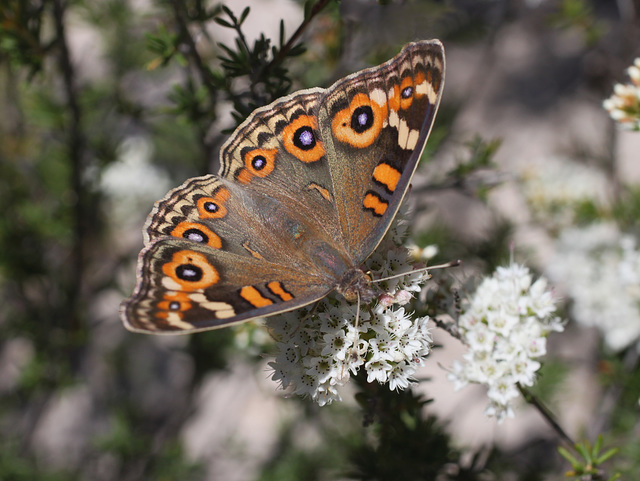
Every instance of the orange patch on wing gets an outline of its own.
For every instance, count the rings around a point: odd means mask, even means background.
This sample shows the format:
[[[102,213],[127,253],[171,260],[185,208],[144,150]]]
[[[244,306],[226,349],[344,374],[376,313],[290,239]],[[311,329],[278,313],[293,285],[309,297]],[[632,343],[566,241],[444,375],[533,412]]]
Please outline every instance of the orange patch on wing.
[[[252,305],[257,308],[264,307],[274,303],[269,299],[264,297],[255,287],[251,286],[244,286],[240,291],[240,296]]]
[[[236,179],[243,184],[248,184],[251,180],[252,176],[250,172],[245,168],[241,168],[236,174]]]
[[[182,250],[174,253],[171,262],[167,262],[161,267],[164,274],[180,285],[181,289],[188,292],[206,288],[216,284],[220,279],[219,273],[208,261],[204,255],[194,251],[188,250]]]
[[[242,246],[244,248],[254,257],[258,259],[264,259],[262,255],[249,247],[248,243],[243,243]]]
[[[317,130],[317,119],[313,116],[303,115],[298,117],[283,129],[282,136],[282,141],[285,149],[299,160],[306,163],[310,163],[318,161],[325,153],[322,142],[318,140],[315,133]],[[306,145],[300,135],[303,131],[307,134],[303,139],[310,143]]]
[[[371,193],[367,193],[364,198],[363,205],[365,209],[368,209],[373,211],[376,216],[381,216],[385,213],[388,206],[388,203],[376,195]]]
[[[365,93],[358,93],[353,98],[349,106],[335,114],[332,123],[332,131],[337,140],[356,148],[364,148],[370,146],[376,140],[382,129],[383,123],[387,116],[387,110],[386,106],[381,106],[374,102]],[[370,126],[361,132],[357,132],[352,126],[354,112],[361,107],[370,107],[373,118]]]
[[[374,179],[385,186],[389,192],[393,193],[395,191],[397,184],[401,177],[401,172],[396,169],[388,164],[384,163],[381,163],[374,169],[373,176]]]
[[[195,235],[200,234],[202,237],[202,243],[199,239],[195,241],[219,250],[223,246],[220,237],[208,228],[201,224],[184,221],[180,223],[171,231],[171,235],[175,237],[182,237],[187,239],[194,240],[189,234]]]
[[[332,199],[331,195],[327,189],[317,184],[312,182],[307,187],[307,189],[311,190],[315,190],[319,192],[322,197],[328,201],[332,202]]]
[[[212,197],[202,197],[197,200],[197,207],[201,219],[213,219],[222,218],[227,215],[227,208],[224,206],[230,197],[230,192],[225,188],[219,188]]]
[[[398,85],[394,85],[393,89],[388,99],[388,103],[387,104],[390,110],[397,111],[400,109],[400,89]]]
[[[274,294],[284,301],[288,301],[293,299],[293,295],[285,290],[280,282],[273,281],[267,284],[267,288]]]

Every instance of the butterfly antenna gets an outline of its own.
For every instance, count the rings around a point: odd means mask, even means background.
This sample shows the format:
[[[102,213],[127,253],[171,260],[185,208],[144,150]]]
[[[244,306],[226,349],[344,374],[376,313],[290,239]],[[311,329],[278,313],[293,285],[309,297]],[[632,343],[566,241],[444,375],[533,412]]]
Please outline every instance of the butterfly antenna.
[[[463,262],[460,260],[455,260],[447,263],[421,268],[387,277],[376,279],[369,281],[372,283],[377,283],[418,273],[422,272],[426,272],[430,270],[437,269],[441,269],[459,266]]]

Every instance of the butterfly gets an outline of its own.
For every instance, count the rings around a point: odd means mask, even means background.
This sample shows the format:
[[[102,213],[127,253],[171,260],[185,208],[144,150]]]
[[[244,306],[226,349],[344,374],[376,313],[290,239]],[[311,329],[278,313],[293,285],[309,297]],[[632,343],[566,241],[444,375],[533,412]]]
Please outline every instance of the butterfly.
[[[254,111],[236,130],[221,148],[219,173],[192,178],[156,202],[143,229],[144,247],[138,257],[137,282],[133,295],[121,304],[121,320],[129,330],[148,333],[187,332],[215,329],[309,305],[335,290],[349,301],[369,302],[377,296],[369,277],[360,267],[384,237],[407,191],[430,132],[440,102],[444,81],[444,48],[438,39],[407,44],[398,55],[381,65],[351,74],[328,87],[301,90]]]

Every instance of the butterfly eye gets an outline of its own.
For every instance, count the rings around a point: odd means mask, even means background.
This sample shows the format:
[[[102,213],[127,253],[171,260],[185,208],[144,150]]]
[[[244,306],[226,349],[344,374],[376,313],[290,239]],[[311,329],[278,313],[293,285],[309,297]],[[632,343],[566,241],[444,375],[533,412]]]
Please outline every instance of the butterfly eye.
[[[373,111],[369,105],[357,107],[351,117],[351,129],[357,133],[360,134],[366,131],[372,127],[374,122],[374,116]]]

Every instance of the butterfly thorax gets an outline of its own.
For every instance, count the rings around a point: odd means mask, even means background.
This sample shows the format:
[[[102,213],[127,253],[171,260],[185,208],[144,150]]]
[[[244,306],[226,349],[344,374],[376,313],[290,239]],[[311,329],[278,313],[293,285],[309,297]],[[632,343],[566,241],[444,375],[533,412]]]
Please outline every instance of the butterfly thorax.
[[[371,277],[358,268],[351,268],[350,270],[346,271],[340,280],[336,289],[339,293],[343,295],[347,301],[352,303],[357,301],[358,295],[363,303],[369,303],[376,297],[376,293],[371,284]]]

